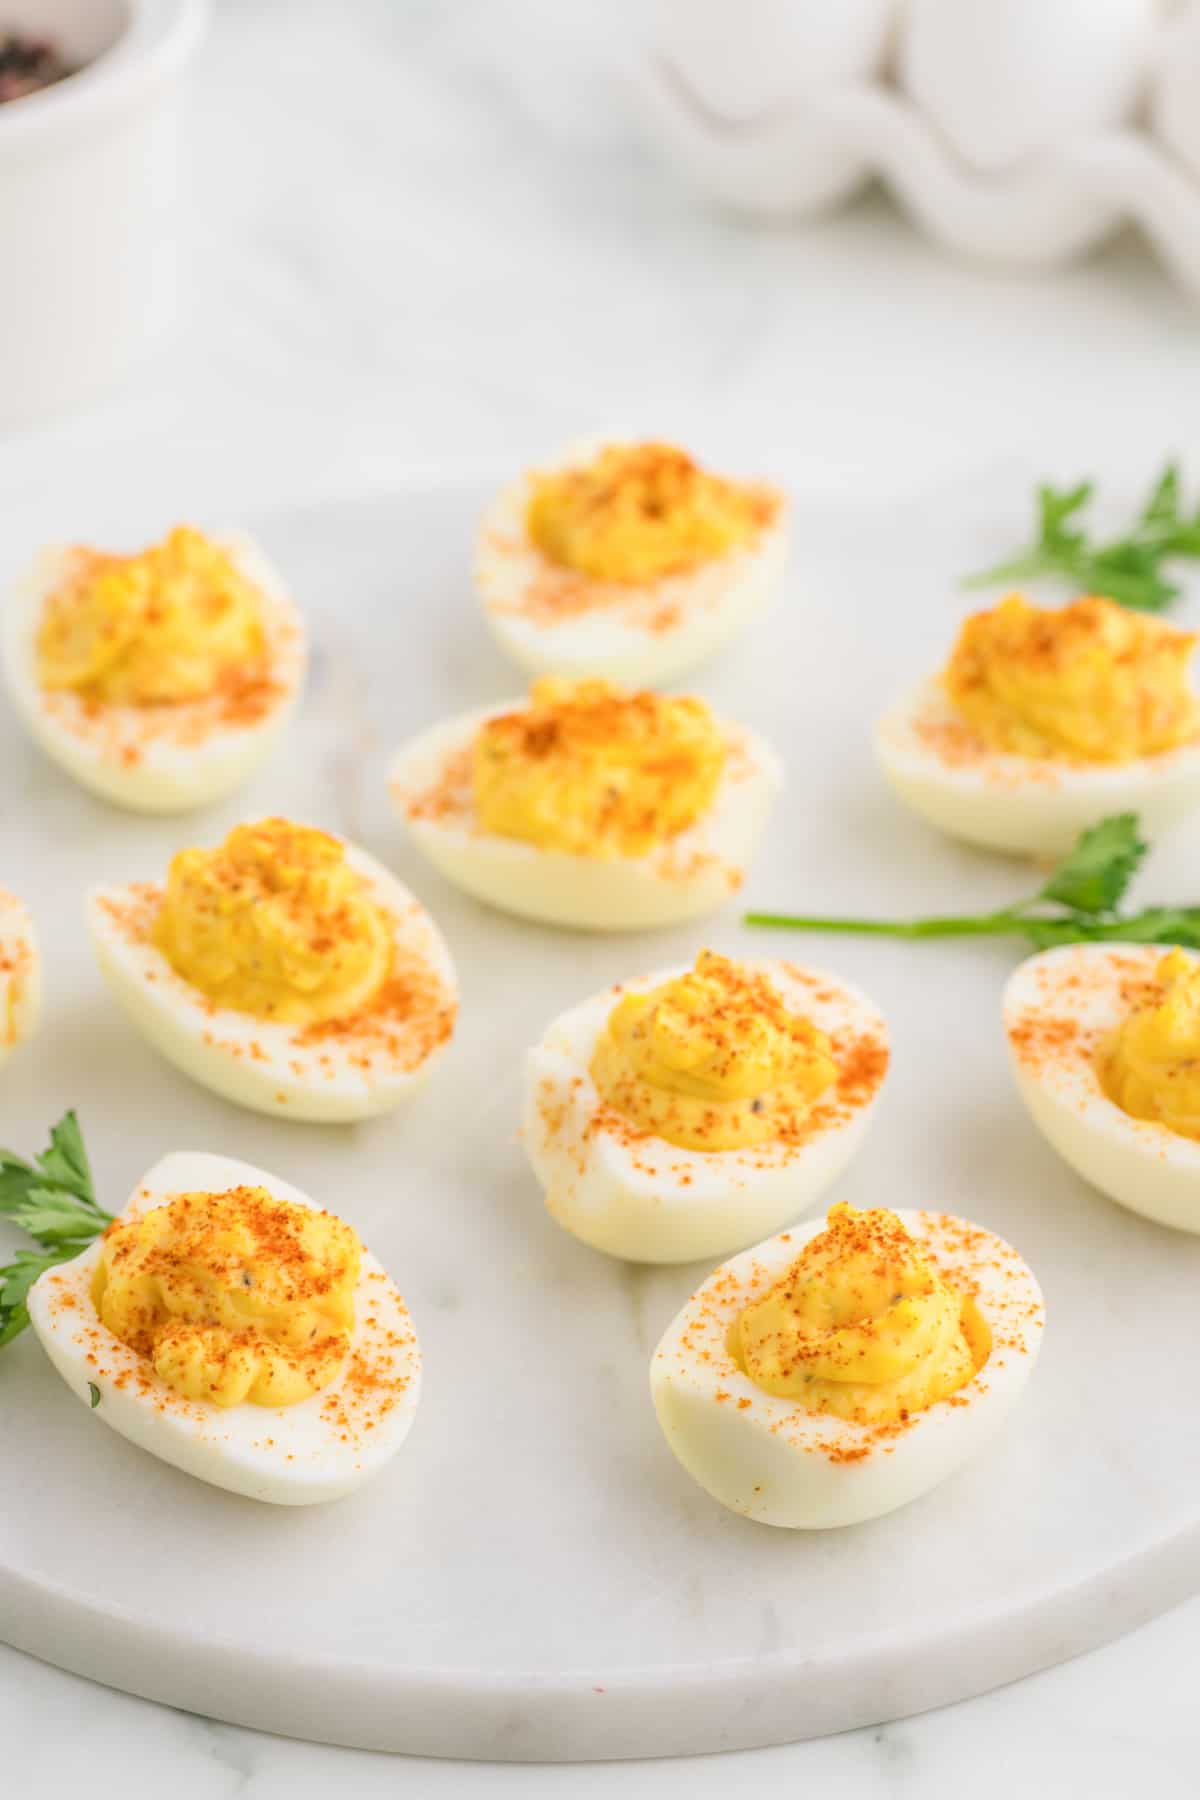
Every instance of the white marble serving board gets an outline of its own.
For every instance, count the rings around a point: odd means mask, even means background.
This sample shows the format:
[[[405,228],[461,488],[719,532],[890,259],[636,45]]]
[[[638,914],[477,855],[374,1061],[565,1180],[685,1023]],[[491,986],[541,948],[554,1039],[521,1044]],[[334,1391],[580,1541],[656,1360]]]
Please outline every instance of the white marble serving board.
[[[313,618],[318,653],[308,702],[281,754],[237,800],[191,821],[148,821],[105,809],[43,763],[6,713],[0,720],[0,877],[34,906],[47,962],[48,1004],[41,1030],[0,1079],[0,1141],[30,1151],[66,1105],[79,1107],[105,1199],[118,1205],[147,1164],[174,1147],[213,1148],[274,1168],[350,1219],[398,1278],[423,1337],[427,1380],[413,1433],[393,1466],[360,1496],[320,1510],[277,1511],[206,1488],[135,1450],[78,1406],[28,1336],[0,1356],[0,1638],[97,1680],[230,1721],[345,1744],[459,1756],[572,1760],[765,1745],[897,1716],[982,1690],[1109,1638],[1200,1586],[1200,1439],[1194,1425],[1200,1244],[1122,1213],[1071,1176],[1032,1132],[1007,1078],[997,1008],[1015,947],[784,939],[743,929],[737,905],[707,926],[637,938],[579,936],[512,922],[457,896],[416,859],[388,812],[382,777],[388,749],[439,716],[519,690],[474,612],[467,570],[482,488],[433,485],[252,520]],[[1048,1336],[1036,1379],[1002,1440],[976,1465],[899,1515],[841,1532],[787,1535],[726,1514],[688,1480],[660,1439],[647,1393],[646,1362],[660,1331],[704,1270],[642,1270],[613,1263],[570,1239],[548,1219],[515,1137],[520,1056],[551,1014],[608,981],[687,958],[705,941],[732,952],[808,951],[875,995],[893,1025],[896,1064],[871,1138],[838,1191],[857,1205],[937,1206],[973,1217],[1015,1241],[1043,1281]],[[409,1112],[356,1128],[319,1128],[263,1119],[220,1103],[157,1059],[112,1007],[90,963],[79,916],[86,883],[156,873],[180,841],[214,841],[236,817],[285,810],[348,834],[390,862],[436,912],[460,965],[464,1013],[454,1052]],[[777,612],[697,683],[718,705],[760,727],[785,755],[791,782],[747,897],[763,905],[901,911],[995,905],[1024,881],[1022,869],[943,844],[892,804],[871,763],[868,723],[890,693],[941,654],[962,603],[949,577],[980,550],[945,496],[927,505],[799,509],[793,573]],[[1200,873],[1193,832],[1154,858],[1146,886],[1172,896]]]

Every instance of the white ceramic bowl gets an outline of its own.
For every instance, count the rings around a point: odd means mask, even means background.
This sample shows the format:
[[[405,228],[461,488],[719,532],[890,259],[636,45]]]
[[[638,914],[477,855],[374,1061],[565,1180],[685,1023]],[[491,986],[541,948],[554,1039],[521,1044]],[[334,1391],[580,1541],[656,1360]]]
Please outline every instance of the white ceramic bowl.
[[[201,39],[208,0],[14,0],[5,10],[4,28],[48,39],[79,71],[56,85],[0,106],[0,242],[4,247],[0,303],[0,426],[32,422],[83,404],[120,378],[168,321],[172,306],[176,210],[173,101],[179,73]]]

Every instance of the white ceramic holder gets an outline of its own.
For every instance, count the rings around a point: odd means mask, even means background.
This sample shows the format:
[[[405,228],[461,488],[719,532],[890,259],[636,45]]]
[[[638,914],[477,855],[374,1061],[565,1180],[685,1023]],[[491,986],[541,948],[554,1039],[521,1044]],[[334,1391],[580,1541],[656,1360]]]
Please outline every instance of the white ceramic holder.
[[[118,380],[168,321],[173,306],[176,206],[173,99],[179,73],[201,38],[207,0],[22,0],[6,10],[4,28],[47,38],[79,71],[47,89],[0,106],[0,243],[3,247],[3,278],[0,282],[0,426],[31,423],[83,404]]]
[[[720,204],[762,219],[804,218],[846,201],[873,176],[883,177],[915,224],[950,251],[1016,266],[1052,266],[1083,255],[1130,221],[1140,227],[1180,285],[1200,296],[1200,4],[1193,3],[1168,22],[1154,0],[926,0],[846,0],[844,7],[775,0],[660,0],[656,50],[639,70],[639,89],[648,126],[671,158]]]

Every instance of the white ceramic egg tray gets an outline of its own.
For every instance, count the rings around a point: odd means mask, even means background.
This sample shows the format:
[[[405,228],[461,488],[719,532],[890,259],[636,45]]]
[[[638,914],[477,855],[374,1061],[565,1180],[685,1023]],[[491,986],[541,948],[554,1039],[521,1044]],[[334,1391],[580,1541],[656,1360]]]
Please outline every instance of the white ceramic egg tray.
[[[398,1280],[420,1331],[426,1367],[420,1413],[398,1458],[361,1494],[322,1509],[274,1510],[204,1486],[138,1451],[77,1403],[29,1335],[0,1353],[0,1638],[93,1679],[226,1720],[351,1745],[470,1757],[562,1760],[719,1750],[821,1734],[958,1699],[1093,1646],[1200,1587],[1200,1444],[1191,1426],[1199,1342],[1200,1243],[1125,1214],[1073,1177],[1036,1135],[1011,1084],[999,1022],[1000,992],[1017,947],[788,940],[743,929],[736,906],[705,927],[625,938],[555,933],[490,913],[447,887],[406,846],[383,792],[387,753],[403,733],[518,690],[469,596],[470,536],[485,494],[465,485],[391,493],[249,520],[314,619],[315,679],[287,746],[238,800],[186,821],[135,819],[90,799],[42,761],[7,712],[0,718],[0,879],[25,892],[42,933],[48,992],[44,1023],[0,1078],[0,1142],[29,1151],[68,1104],[79,1107],[104,1197],[116,1204],[160,1154],[183,1146],[221,1151],[275,1170],[349,1218]],[[521,1054],[553,1013],[617,978],[687,960],[705,941],[730,952],[804,954],[864,987],[890,1018],[896,1059],[872,1134],[836,1192],[857,1205],[948,1208],[998,1230],[1027,1256],[1047,1294],[1048,1335],[1035,1377],[1008,1427],[982,1458],[921,1502],[866,1526],[819,1534],[783,1533],[725,1513],[686,1477],[660,1438],[647,1391],[647,1362],[659,1335],[706,1268],[631,1268],[586,1249],[549,1220],[516,1138]],[[355,1128],[305,1126],[239,1111],[187,1082],[131,1032],[92,969],[79,915],[86,883],[156,873],[181,841],[213,842],[236,820],[271,808],[331,826],[393,864],[439,917],[462,973],[463,1021],[452,1053],[408,1111]],[[855,510],[801,504],[803,558],[774,613],[699,683],[720,709],[756,724],[782,751],[792,779],[748,895],[761,904],[913,911],[995,905],[1016,892],[1020,868],[943,843],[894,805],[872,765],[868,723],[893,690],[939,658],[961,607],[947,576],[980,560],[969,493],[878,509],[869,533]],[[1155,857],[1147,884],[1166,896],[1200,885],[1200,865],[1185,844]]]
[[[791,0],[660,0],[656,50],[638,71],[637,85],[649,129],[684,172],[723,206],[763,219],[808,218],[846,202],[872,178],[881,176],[915,224],[948,251],[1018,267],[1047,267],[1084,255],[1129,222],[1139,226],[1179,284],[1200,296],[1200,5],[1171,17],[1150,0],[867,0],[810,5]]]

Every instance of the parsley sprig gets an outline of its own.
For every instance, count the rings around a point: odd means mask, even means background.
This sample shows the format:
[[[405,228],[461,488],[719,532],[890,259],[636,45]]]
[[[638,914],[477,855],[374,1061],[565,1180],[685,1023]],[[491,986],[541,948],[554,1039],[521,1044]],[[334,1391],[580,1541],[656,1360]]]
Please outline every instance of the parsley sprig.
[[[8,1150],[0,1149],[0,1217],[10,1220],[36,1241],[38,1250],[17,1250],[12,1262],[0,1268],[0,1348],[28,1326],[27,1296],[36,1279],[47,1269],[76,1256],[106,1228],[113,1218],[96,1203],[90,1167],[76,1115],[71,1110],[51,1129],[49,1146],[30,1162]]]
[[[747,925],[786,929],[917,939],[980,936],[1024,936],[1037,950],[1067,943],[1098,940],[1171,944],[1200,948],[1200,905],[1158,906],[1122,916],[1119,905],[1148,847],[1139,837],[1137,814],[1127,813],[1111,816],[1083,833],[1070,853],[1034,894],[1008,907],[979,915],[941,915],[906,921],[810,916],[757,912],[745,915]]]
[[[1163,470],[1127,534],[1102,543],[1091,543],[1081,517],[1093,495],[1095,484],[1090,480],[1063,490],[1044,483],[1037,488],[1037,539],[1030,548],[1013,559],[965,579],[962,586],[972,588],[1016,582],[1051,573],[1065,577],[1078,592],[1103,595],[1137,611],[1161,612],[1180,594],[1180,587],[1163,573],[1163,564],[1174,558],[1200,558],[1200,507],[1189,513],[1184,505],[1179,467],[1173,460]]]

